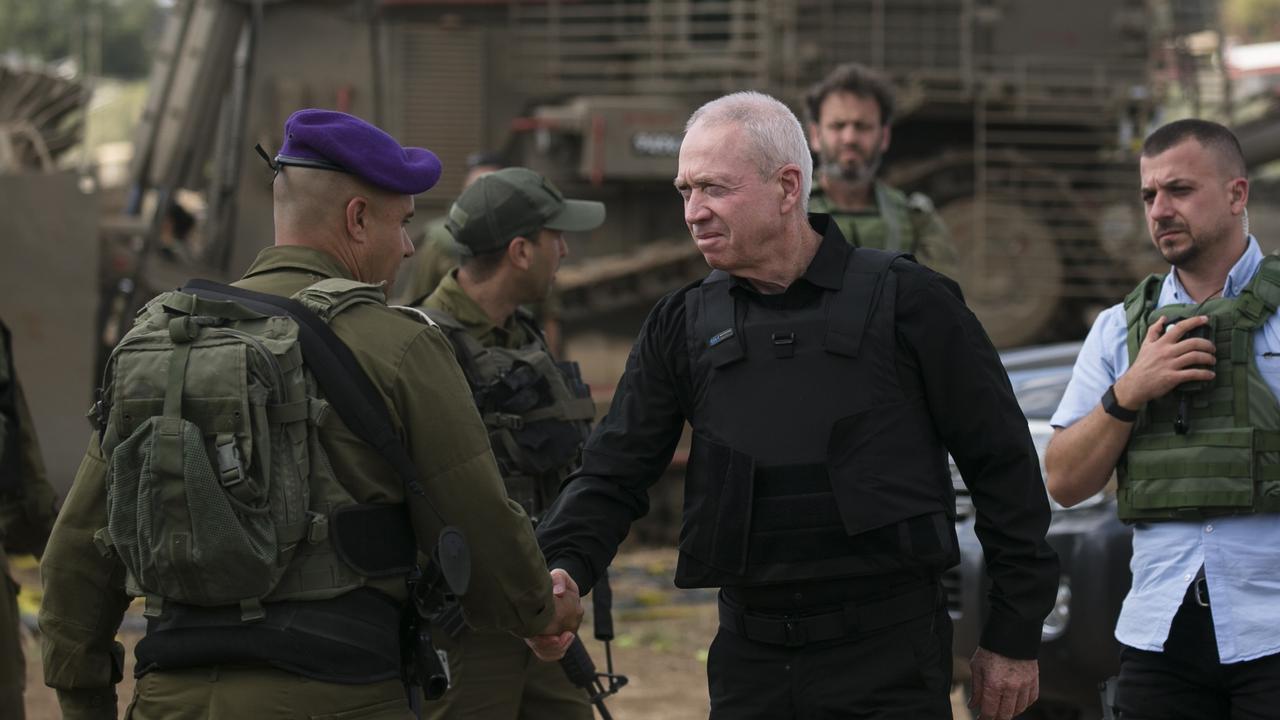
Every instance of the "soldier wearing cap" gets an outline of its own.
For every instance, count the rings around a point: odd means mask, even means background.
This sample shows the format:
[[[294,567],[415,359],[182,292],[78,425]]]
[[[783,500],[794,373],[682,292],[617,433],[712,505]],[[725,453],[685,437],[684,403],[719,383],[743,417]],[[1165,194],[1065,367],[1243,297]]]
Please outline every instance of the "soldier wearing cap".
[[[397,292],[397,302],[406,305],[420,305],[460,263],[464,250],[454,239],[446,226],[448,218],[447,214],[432,219],[428,222],[416,244],[417,250],[412,260],[405,265]],[[553,286],[550,292],[530,303],[527,307],[537,318],[547,345],[554,353],[560,348],[560,321],[561,303],[559,294]],[[505,159],[495,154],[478,152],[467,157],[468,171],[463,182],[464,191],[483,175],[506,167]]]
[[[568,249],[564,233],[593,230],[603,222],[606,213],[602,203],[565,199],[552,183],[529,169],[514,167],[485,174],[464,191],[447,215],[446,228],[462,250],[461,265],[446,276],[421,307],[447,334],[479,405],[510,497],[520,504],[535,524],[577,464],[595,407],[574,363],[555,363],[535,317],[520,306],[542,302],[551,290],[555,274]],[[454,690],[428,708],[430,718],[545,718],[589,720],[592,716],[586,693],[572,684],[560,666],[537,659],[525,644],[509,634],[477,631],[450,634],[448,627],[432,634],[449,652]]]
[[[338,595],[263,603],[264,619],[246,622],[241,613],[165,602],[137,646],[136,692],[128,713],[131,718],[301,718],[312,717],[411,718],[400,675],[398,625],[407,597],[403,575],[364,578],[357,588]],[[461,602],[471,625],[527,636],[542,635],[552,657],[569,644],[582,612],[576,586],[544,568],[525,513],[507,501],[485,430],[447,340],[438,328],[376,303],[363,303],[334,316],[329,326],[351,352],[382,398],[428,501],[469,539],[473,561],[470,590]],[[413,196],[434,186],[440,174],[439,160],[426,149],[401,147],[391,136],[355,117],[330,111],[301,110],[288,119],[284,145],[273,161],[275,245],[262,251],[237,287],[287,297],[327,279],[342,278],[375,287],[392,282],[402,259],[414,252],[405,228],[414,211]],[[41,565],[46,590],[39,623],[44,634],[44,672],[67,718],[115,718],[123,648],[112,640],[129,600],[122,561],[100,552],[94,538],[107,519],[106,459],[94,434]],[[331,500],[340,489],[355,503],[405,503],[405,486],[384,457],[331,414],[315,421],[338,485],[311,495]],[[413,514],[412,527],[418,551],[426,552],[441,528]],[[309,554],[319,571],[336,559]],[[324,514],[332,508],[325,505],[307,514]]]
[[[929,198],[920,193],[906,194],[877,178],[884,153],[888,151],[895,105],[892,87],[884,77],[863,65],[849,63],[838,66],[810,89],[806,97],[809,145],[818,158],[808,210],[830,214],[846,239],[855,246],[908,252],[933,269],[948,274],[954,271],[957,257],[946,228]]]

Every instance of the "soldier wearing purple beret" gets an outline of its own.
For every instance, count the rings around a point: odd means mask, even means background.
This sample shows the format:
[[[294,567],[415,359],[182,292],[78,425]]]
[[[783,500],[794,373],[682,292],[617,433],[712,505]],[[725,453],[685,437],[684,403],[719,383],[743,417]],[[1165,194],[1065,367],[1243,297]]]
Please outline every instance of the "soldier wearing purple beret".
[[[328,325],[349,349],[383,401],[428,502],[467,537],[472,555],[470,589],[461,600],[467,622],[475,627],[543,638],[541,644],[566,648],[583,614],[575,584],[546,570],[524,511],[507,500],[485,429],[447,339],[439,328],[414,315],[386,307],[383,294],[404,259],[414,252],[405,228],[414,211],[414,196],[433,187],[441,173],[439,160],[429,150],[403,147],[385,132],[349,114],[305,109],[288,118],[284,144],[272,160],[275,244],[261,253],[236,286],[261,293],[334,301]],[[302,718],[313,717],[412,718],[401,676],[399,619],[408,599],[404,574],[362,574],[334,539],[336,510],[405,504],[406,488],[383,454],[360,439],[332,412],[314,421],[315,457],[328,458],[326,468],[310,462],[307,549],[292,556],[283,582],[260,600],[261,618],[240,606],[204,607],[148,597],[148,631],[136,648],[136,687],[129,718]],[[106,479],[118,453],[105,457],[95,433],[56,525],[41,567],[45,592],[41,615],[46,683],[56,689],[65,718],[115,718],[123,648],[113,640],[131,596],[141,594],[121,558],[100,552],[109,512]],[[414,512],[408,514],[417,552],[428,552],[442,528],[436,519]],[[365,299],[339,310],[342,299],[356,295]]]

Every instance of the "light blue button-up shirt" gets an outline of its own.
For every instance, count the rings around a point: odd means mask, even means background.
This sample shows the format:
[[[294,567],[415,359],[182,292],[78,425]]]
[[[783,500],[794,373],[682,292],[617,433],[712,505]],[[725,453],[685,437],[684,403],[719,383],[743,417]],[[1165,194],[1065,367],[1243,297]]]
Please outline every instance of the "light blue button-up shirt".
[[[1200,522],[1173,521],[1135,524],[1131,565],[1133,584],[1125,600],[1116,629],[1116,638],[1125,645],[1148,651],[1161,651],[1185,592],[1202,565],[1205,570],[1220,659],[1224,663],[1240,662],[1280,653],[1280,516],[1274,514],[1214,518]],[[1092,411],[1107,388],[1129,367],[1124,306],[1116,304],[1099,315],[1083,345],[1064,396],[1050,424],[1066,428]],[[1276,313],[1255,333],[1254,350],[1263,377],[1275,396],[1280,398],[1280,313]],[[1263,257],[1255,238],[1249,236],[1247,250],[1230,271],[1221,296],[1237,297],[1257,272]],[[1173,272],[1168,273],[1162,286],[1157,305],[1194,303]]]

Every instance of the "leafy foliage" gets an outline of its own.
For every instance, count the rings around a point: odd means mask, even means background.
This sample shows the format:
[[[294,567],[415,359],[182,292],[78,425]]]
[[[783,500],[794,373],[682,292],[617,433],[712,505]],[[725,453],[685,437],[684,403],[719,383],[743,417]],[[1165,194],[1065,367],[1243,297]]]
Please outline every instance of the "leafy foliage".
[[[0,0],[0,53],[14,52],[21,56],[49,62],[71,59],[91,67],[97,63],[100,49],[101,73],[109,77],[134,78],[145,76],[150,68],[150,54],[159,31],[162,9],[155,0]]]

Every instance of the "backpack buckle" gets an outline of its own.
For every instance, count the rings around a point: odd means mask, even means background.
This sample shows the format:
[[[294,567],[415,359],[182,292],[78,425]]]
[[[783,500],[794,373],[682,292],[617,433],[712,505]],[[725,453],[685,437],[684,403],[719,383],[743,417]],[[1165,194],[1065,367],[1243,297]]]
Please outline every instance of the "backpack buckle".
[[[229,489],[243,482],[244,478],[244,471],[242,459],[238,448],[235,443],[234,435],[227,434],[218,436],[215,446],[218,464],[219,481],[222,486]]]

